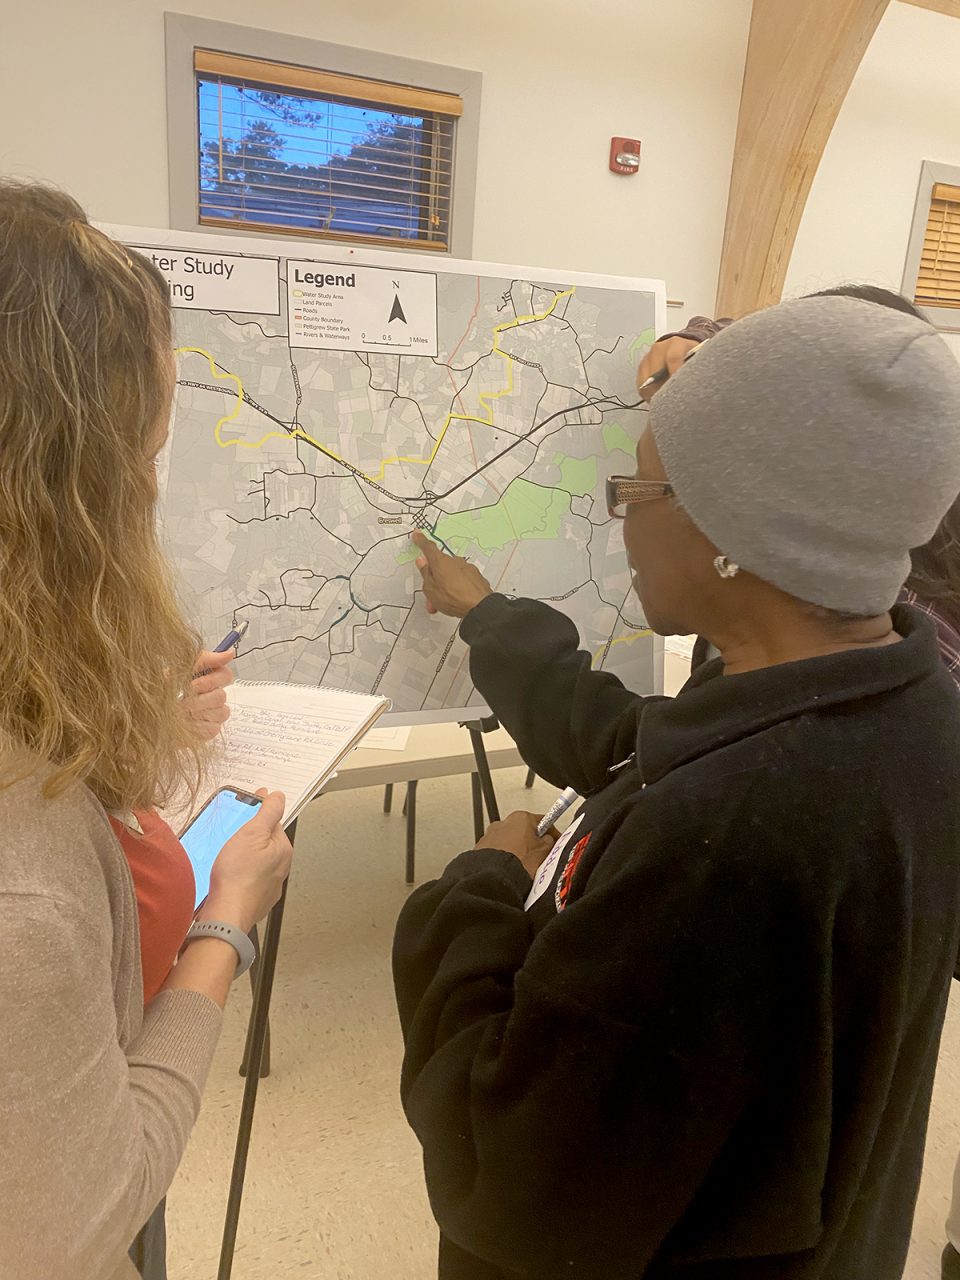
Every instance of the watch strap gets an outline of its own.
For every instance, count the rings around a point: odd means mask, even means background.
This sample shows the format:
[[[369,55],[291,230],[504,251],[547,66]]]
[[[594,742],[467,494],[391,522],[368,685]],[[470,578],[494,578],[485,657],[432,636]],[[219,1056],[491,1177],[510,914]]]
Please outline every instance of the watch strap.
[[[207,938],[216,938],[228,943],[237,951],[238,963],[234,977],[238,977],[248,970],[256,958],[256,949],[250,937],[238,927],[224,922],[212,920],[195,920],[188,931],[187,940]]]

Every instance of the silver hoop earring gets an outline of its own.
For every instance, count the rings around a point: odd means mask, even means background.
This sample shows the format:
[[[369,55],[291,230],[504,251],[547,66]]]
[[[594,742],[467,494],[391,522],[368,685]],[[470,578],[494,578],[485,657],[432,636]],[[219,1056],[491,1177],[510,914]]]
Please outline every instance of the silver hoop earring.
[[[732,561],[725,555],[718,555],[713,562],[714,567],[718,575],[723,579],[728,580],[737,576],[740,571],[740,567],[737,563]]]

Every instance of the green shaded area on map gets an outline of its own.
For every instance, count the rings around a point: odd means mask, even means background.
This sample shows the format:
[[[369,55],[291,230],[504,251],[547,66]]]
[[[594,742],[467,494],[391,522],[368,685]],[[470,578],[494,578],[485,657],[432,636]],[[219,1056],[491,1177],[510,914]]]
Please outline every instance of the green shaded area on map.
[[[497,551],[518,539],[556,539],[563,519],[569,509],[570,495],[562,491],[543,488],[519,477],[507,489],[497,503],[491,506],[446,516],[439,521],[436,532],[456,554],[461,554],[468,546],[475,545],[487,553]]]
[[[641,347],[649,347],[655,342],[655,329],[649,328],[640,333],[629,345],[628,349],[630,356],[635,356]]]
[[[485,553],[498,551],[519,539],[536,539],[553,540],[558,537],[562,521],[569,511],[570,495],[566,491],[543,488],[519,477],[508,488],[497,503],[487,507],[443,516],[437,524],[434,536],[444,542],[454,554],[460,555],[473,545]],[[419,554],[415,548],[402,550],[396,559],[399,564],[408,563]]]
[[[612,422],[604,424],[602,431],[604,443],[609,454],[618,450],[627,454],[632,461],[635,457],[636,446],[621,424]]]
[[[398,553],[396,557],[396,563],[401,566],[412,562],[421,554],[419,550],[414,544],[410,544]]]
[[[583,495],[594,490],[597,483],[597,462],[595,458],[578,459],[557,453],[554,457],[554,463],[561,468],[561,488],[574,495]]]

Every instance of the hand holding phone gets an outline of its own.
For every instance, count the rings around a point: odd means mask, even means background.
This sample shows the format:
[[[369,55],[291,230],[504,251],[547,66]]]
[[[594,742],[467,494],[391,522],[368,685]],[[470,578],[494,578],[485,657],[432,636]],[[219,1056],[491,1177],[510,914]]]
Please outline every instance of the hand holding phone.
[[[254,795],[231,788],[221,788],[208,802],[183,834],[181,840],[193,865],[197,887],[198,919],[215,919],[235,924],[245,932],[266,915],[279,898],[283,883],[289,873],[293,849],[281,825],[285,804],[282,793],[261,791]]]

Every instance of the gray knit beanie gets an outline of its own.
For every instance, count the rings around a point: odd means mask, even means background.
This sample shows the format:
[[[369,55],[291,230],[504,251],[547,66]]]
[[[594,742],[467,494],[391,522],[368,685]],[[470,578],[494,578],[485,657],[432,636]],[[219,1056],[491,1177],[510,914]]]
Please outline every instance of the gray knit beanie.
[[[740,321],[708,341],[652,401],[651,426],[668,477],[685,512],[718,549],[743,568],[799,599],[839,611],[873,616],[890,608],[910,571],[910,550],[927,542],[960,490],[960,365],[936,330],[918,319],[879,305],[843,297],[814,297],[784,303]]]

